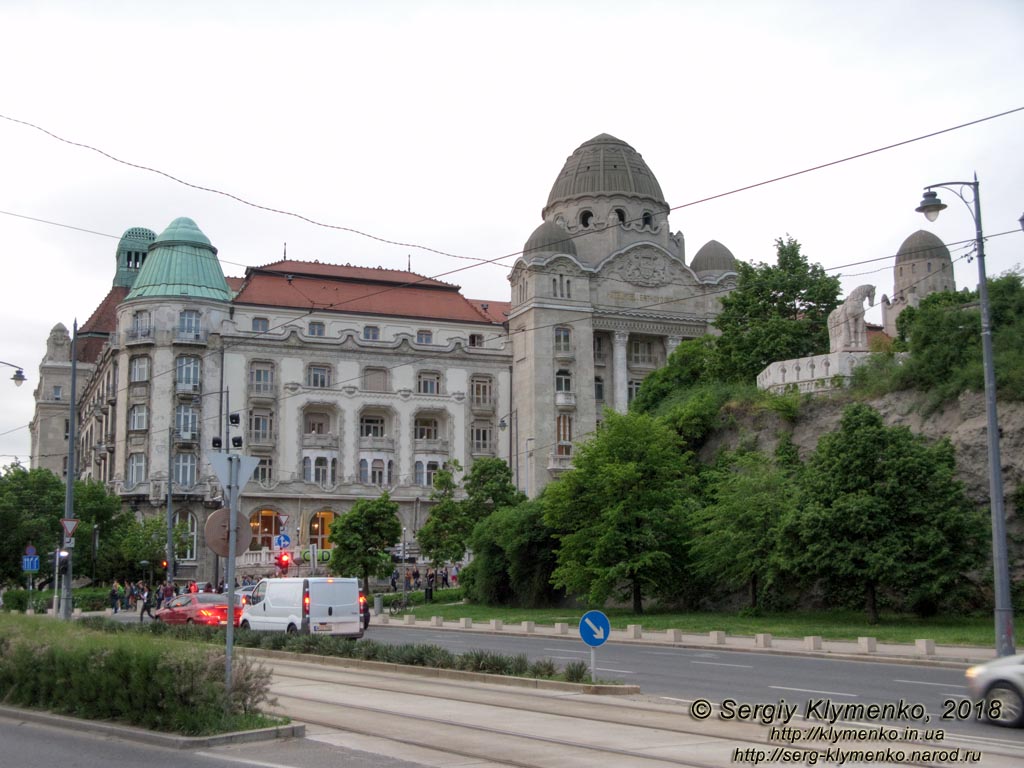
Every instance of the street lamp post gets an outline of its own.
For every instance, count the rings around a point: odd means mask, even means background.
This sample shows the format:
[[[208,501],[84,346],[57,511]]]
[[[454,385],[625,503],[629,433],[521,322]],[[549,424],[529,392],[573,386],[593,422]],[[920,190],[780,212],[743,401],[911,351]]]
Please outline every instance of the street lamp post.
[[[942,203],[934,189],[941,188],[948,190],[961,199],[971,212],[976,226],[976,247],[979,275],[979,295],[987,425],[987,431],[995,604],[994,614],[996,637],[996,651],[999,656],[1013,655],[1015,651],[1004,506],[998,421],[996,401],[996,387],[984,251],[984,242],[980,202],[979,184],[976,174],[972,182],[953,181],[927,186],[922,200],[916,211],[924,214],[929,221],[934,221],[946,205]],[[963,193],[970,188],[970,201]],[[1021,223],[1024,228],[1024,216]]]
[[[519,488],[519,464],[518,445],[519,437],[517,408],[506,415],[512,420],[511,429],[509,433],[509,463],[511,468],[513,459],[515,459],[515,466],[514,470],[516,487]],[[499,419],[499,430],[504,431],[509,427],[509,423],[504,416]],[[513,449],[513,437],[515,441],[515,446]]]
[[[3,365],[17,369],[11,379],[19,388],[27,379],[22,367],[4,361],[0,361],[0,365]]]

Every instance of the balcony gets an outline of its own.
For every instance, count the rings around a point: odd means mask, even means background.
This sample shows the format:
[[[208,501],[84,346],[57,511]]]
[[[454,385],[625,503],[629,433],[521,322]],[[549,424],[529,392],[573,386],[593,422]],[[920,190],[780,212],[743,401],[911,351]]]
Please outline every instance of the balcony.
[[[277,432],[266,430],[250,430],[247,435],[247,442],[249,446],[253,448],[262,447],[273,447],[277,440]]]
[[[359,449],[363,451],[390,452],[394,452],[394,439],[389,437],[381,436],[359,436]]]
[[[175,392],[180,397],[190,397],[201,394],[202,388],[200,383],[196,382],[175,382]]]
[[[470,403],[471,408],[473,412],[482,413],[494,413],[496,406],[496,398],[488,396],[484,396],[480,397],[472,397]]]
[[[548,471],[555,473],[559,473],[567,470],[571,468],[572,464],[571,445],[559,445],[558,448],[560,450],[550,454],[548,458]],[[558,452],[560,451],[567,451],[567,453]]]
[[[174,330],[173,342],[179,344],[202,345],[206,345],[208,335],[208,331],[199,329],[179,329]]]
[[[563,392],[555,392],[555,405],[559,408],[576,408],[576,398],[574,392]]]
[[[135,382],[130,382],[128,388],[128,394],[130,399],[136,400],[140,400],[148,399],[149,393],[149,381],[137,381]]]
[[[302,448],[337,448],[338,444],[338,436],[333,433],[304,433],[302,436]]]
[[[575,358],[574,348],[570,345],[556,345],[554,349],[554,356],[556,360],[570,362],[574,360]]]
[[[138,328],[131,328],[125,332],[125,345],[128,346],[146,344],[151,344],[155,343],[155,334],[153,328],[149,327],[140,327]]]
[[[449,450],[449,441],[440,439],[414,439],[414,451],[418,453],[448,454]]]
[[[632,369],[639,369],[652,370],[663,366],[664,362],[664,358],[660,355],[656,354],[645,354],[641,355],[631,355],[628,359],[628,366]]]
[[[108,404],[113,406],[116,402],[117,394],[117,388],[112,386],[107,388],[105,397]]]
[[[272,400],[277,398],[277,389],[276,384],[269,382],[250,382],[248,386],[248,395],[251,400]]]
[[[472,441],[472,455],[482,455],[491,456],[496,455],[496,443],[493,439],[489,441]]]
[[[176,430],[174,434],[174,443],[181,445],[193,445],[199,442],[200,438],[198,430]]]

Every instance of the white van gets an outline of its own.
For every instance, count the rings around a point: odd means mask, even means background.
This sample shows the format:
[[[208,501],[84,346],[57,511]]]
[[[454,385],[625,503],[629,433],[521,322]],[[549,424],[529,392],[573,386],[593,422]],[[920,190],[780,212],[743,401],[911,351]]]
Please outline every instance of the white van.
[[[276,631],[296,633],[337,635],[356,638],[363,636],[358,580],[354,578],[311,577],[307,578],[282,578],[264,579],[259,582],[243,609],[239,626],[245,629]]]

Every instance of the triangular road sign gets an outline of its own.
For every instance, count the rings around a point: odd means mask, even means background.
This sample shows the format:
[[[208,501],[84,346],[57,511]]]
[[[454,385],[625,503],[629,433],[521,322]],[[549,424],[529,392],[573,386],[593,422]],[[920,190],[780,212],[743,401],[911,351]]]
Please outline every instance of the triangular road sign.
[[[62,518],[61,521],[62,526],[65,532],[65,537],[69,538],[73,537],[80,521],[78,518]]]
[[[278,516],[279,523],[282,528],[286,527],[288,519],[289,519],[289,515],[279,513]]]

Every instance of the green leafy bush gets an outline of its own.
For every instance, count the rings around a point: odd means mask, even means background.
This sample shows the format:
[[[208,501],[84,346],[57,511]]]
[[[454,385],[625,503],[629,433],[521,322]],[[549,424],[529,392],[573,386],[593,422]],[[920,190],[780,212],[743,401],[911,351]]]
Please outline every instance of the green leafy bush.
[[[566,663],[563,673],[564,677],[567,682],[578,683],[588,682],[590,679],[589,668],[586,662],[582,660],[576,660]]]

